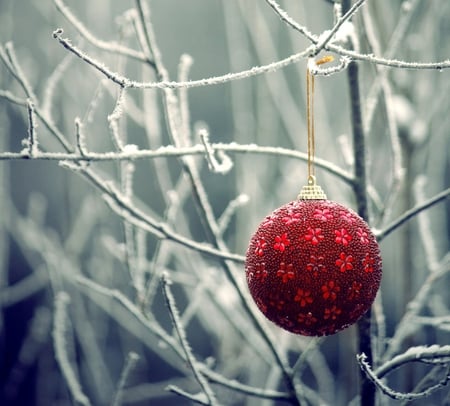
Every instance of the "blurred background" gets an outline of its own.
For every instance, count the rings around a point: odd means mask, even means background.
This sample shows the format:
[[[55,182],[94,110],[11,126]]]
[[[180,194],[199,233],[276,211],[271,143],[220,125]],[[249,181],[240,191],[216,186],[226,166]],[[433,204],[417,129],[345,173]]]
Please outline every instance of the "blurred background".
[[[52,335],[57,292],[64,291],[70,296],[66,317],[66,350],[84,392],[93,405],[111,404],[128,354],[135,353],[140,358],[129,373],[121,402],[136,405],[182,405],[190,402],[166,390],[169,383],[195,394],[200,388],[183,361],[111,295],[111,289],[121,293],[139,308],[145,295],[143,315],[172,335],[173,329],[159,279],[165,270],[173,281],[172,288],[189,341],[197,358],[224,376],[257,388],[285,391],[281,376],[261,338],[248,318],[220,260],[164,239],[127,222],[106,205],[104,195],[87,177],[53,159],[2,159],[0,168],[0,405],[64,405],[74,403],[56,359]],[[449,71],[388,68],[359,61],[362,108],[367,140],[367,168],[370,202],[370,226],[380,231],[406,211],[450,186]],[[118,87],[63,47],[51,35],[56,28],[64,28],[64,37],[112,70],[137,81],[156,81],[152,68],[144,62],[101,50],[82,35],[50,0],[0,1],[0,44],[12,43],[17,59],[36,96],[36,104],[74,147],[76,143],[75,117],[82,123],[88,150],[102,153],[115,150],[108,119],[117,103]],[[177,80],[182,54],[192,56],[189,79],[200,79],[244,70],[273,62],[304,50],[310,43],[299,33],[286,25],[264,1],[153,0],[148,2],[155,38],[171,80]],[[429,287],[410,323],[411,330],[402,334],[396,353],[415,345],[448,344],[450,337],[448,286],[450,207],[448,198],[403,225],[381,241],[384,274],[381,291],[376,303],[375,355],[380,365],[391,337],[396,333],[409,304],[425,285]],[[190,146],[201,143],[196,128],[208,127],[211,143],[255,144],[306,152],[305,59],[277,71],[211,86],[196,87],[176,94],[189,100],[183,128]],[[306,180],[306,162],[294,157],[249,152],[228,154],[234,166],[225,174],[211,172],[202,154],[192,159],[217,220],[232,202],[237,208],[221,234],[230,251],[244,256],[250,236],[265,215],[296,197]],[[353,20],[361,52],[405,61],[428,62],[449,60],[450,4],[447,0],[368,1]],[[121,189],[131,188],[130,200],[145,213],[195,242],[210,242],[189,181],[177,156],[129,161],[108,160],[90,163],[90,169]],[[306,353],[301,379],[317,396],[307,397],[311,404],[349,405],[357,396],[359,367],[356,362],[356,327],[321,340],[291,335],[269,325],[279,345],[292,364]],[[352,174],[353,167],[350,104],[346,71],[316,79],[316,156]],[[122,143],[136,145],[141,151],[171,144],[160,90],[129,89],[118,125]],[[66,6],[95,37],[139,50],[133,16],[134,1],[67,1]],[[0,152],[20,152],[28,135],[27,109],[22,103],[27,97],[16,79],[2,63],[0,67]],[[331,1],[320,0],[280,1],[289,15],[316,35],[333,26],[335,9]],[[318,166],[316,175],[329,198],[353,208],[357,207],[349,184],[329,171]],[[389,384],[398,391],[411,392],[434,367],[419,363],[406,365],[389,376]],[[281,400],[264,400],[218,385],[212,385],[220,402],[231,405],[288,404]],[[50,152],[65,152],[52,133],[38,118],[37,134],[41,150]],[[416,404],[450,404],[446,387]],[[109,292],[75,282],[74,275],[84,276]],[[244,284],[243,264],[235,263],[231,268]],[[379,404],[394,404],[384,396]],[[430,282],[430,273],[443,274]],[[4,92],[17,96],[17,104]]]

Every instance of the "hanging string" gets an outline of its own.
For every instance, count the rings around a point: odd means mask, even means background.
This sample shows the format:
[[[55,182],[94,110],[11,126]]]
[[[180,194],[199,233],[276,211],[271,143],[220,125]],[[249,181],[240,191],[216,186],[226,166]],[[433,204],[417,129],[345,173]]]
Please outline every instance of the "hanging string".
[[[314,163],[315,151],[315,139],[314,116],[314,98],[315,76],[311,71],[308,63],[306,74],[306,84],[307,106],[307,156],[308,178],[308,183],[314,183],[315,175],[315,167]],[[312,61],[313,64],[320,65],[330,62],[334,60],[333,56],[328,55],[316,61]]]

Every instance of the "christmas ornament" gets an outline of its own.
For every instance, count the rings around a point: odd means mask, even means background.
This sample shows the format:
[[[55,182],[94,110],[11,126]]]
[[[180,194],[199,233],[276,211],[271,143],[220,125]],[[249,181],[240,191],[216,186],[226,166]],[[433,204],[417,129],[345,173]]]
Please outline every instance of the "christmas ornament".
[[[313,76],[308,72],[307,79],[308,103],[308,184],[304,186],[297,200],[283,205],[264,219],[251,238],[247,252],[245,265],[247,282],[251,294],[261,312],[271,321],[289,332],[310,336],[332,335],[356,322],[370,307],[374,300],[381,281],[381,259],[378,244],[367,223],[356,213],[349,208],[327,199],[321,187],[316,184],[314,173],[314,132],[312,116],[312,104]]]

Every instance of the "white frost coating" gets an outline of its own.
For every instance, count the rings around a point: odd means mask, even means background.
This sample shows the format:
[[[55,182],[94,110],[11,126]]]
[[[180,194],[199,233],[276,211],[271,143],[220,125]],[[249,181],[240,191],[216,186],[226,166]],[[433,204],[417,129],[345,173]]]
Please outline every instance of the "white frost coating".
[[[344,22],[336,33],[334,37],[334,41],[337,42],[345,42],[349,39],[354,37],[355,35],[355,29],[354,25],[351,21],[347,21],[345,22]]]
[[[139,147],[135,144],[126,144],[123,148],[123,152],[126,153],[133,153],[138,151],[139,149]]]

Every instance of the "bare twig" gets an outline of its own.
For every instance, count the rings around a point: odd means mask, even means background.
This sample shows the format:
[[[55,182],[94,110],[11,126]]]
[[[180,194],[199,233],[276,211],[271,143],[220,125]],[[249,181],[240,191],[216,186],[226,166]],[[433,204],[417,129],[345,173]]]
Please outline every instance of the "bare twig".
[[[278,61],[239,72],[197,80],[182,82],[170,81],[148,82],[141,82],[130,79],[114,72],[103,63],[86,54],[73,44],[67,39],[62,37],[63,31],[61,28],[54,31],[53,36],[61,45],[87,63],[92,66],[112,81],[117,84],[124,87],[146,89],[156,88],[165,89],[188,88],[221,84],[231,81],[247,78],[258,75],[276,71],[304,59],[310,55],[311,51],[315,47],[310,47],[305,50],[287,57]],[[440,70],[450,68],[450,60],[433,63],[427,63],[407,62],[396,60],[388,60],[370,55],[365,55],[350,51],[338,46],[329,44],[326,49],[351,58],[354,60],[359,60],[383,65],[394,68],[413,69],[431,69]]]
[[[67,334],[67,329],[66,322],[69,318],[67,312],[67,307],[70,302],[70,296],[65,292],[59,292],[55,299],[55,310],[53,336],[56,358],[66,381],[74,400],[81,405],[86,406],[90,406],[91,404],[89,398],[85,395],[73,369],[67,352],[65,335]]]
[[[172,322],[174,326],[188,363],[192,370],[196,379],[200,385],[208,401],[208,405],[218,405],[215,395],[208,382],[200,371],[197,361],[194,356],[191,348],[188,342],[184,328],[181,323],[179,313],[175,303],[175,300],[170,287],[171,282],[167,273],[163,273],[162,278],[163,286],[163,290],[168,308],[171,316]]]
[[[54,0],[55,5],[60,12],[86,40],[96,47],[105,51],[126,56],[137,60],[149,63],[152,62],[147,59],[143,53],[133,50],[113,41],[105,41],[98,39],[98,37],[92,34],[80,20],[76,17],[65,3],[61,0]]]
[[[119,406],[122,404],[122,400],[126,383],[129,376],[136,364],[139,359],[139,355],[134,352],[130,352],[127,356],[124,367],[123,367],[117,387],[114,395],[112,399],[111,406]]]
[[[380,241],[383,239],[404,223],[418,215],[422,211],[427,209],[436,204],[445,200],[449,198],[450,194],[450,188],[448,188],[429,199],[405,212],[405,213],[395,220],[384,229],[379,231],[375,231],[375,235],[377,236],[377,240]]]
[[[132,160],[154,158],[163,158],[178,157],[190,155],[203,155],[205,152],[205,147],[200,143],[190,147],[175,147],[171,145],[162,146],[155,150],[140,150],[136,148],[118,152],[114,151],[98,153],[94,152],[86,152],[82,155],[71,153],[39,152],[39,156],[32,158],[42,160],[71,161],[77,162],[80,161],[109,161]],[[286,148],[266,146],[261,146],[254,144],[242,144],[232,143],[228,144],[220,143],[209,144],[213,150],[240,154],[270,155],[279,157],[297,159],[303,162],[307,162],[307,154],[305,153]],[[315,157],[315,165],[334,175],[346,183],[353,184],[353,176],[332,162]],[[22,153],[4,152],[0,152],[0,160],[28,159],[27,155]]]
[[[434,391],[438,390],[447,385],[450,380],[450,372],[448,368],[445,375],[437,384],[432,385],[425,390],[418,393],[404,393],[396,391],[392,389],[382,382],[377,375],[372,370],[365,354],[357,355],[358,362],[362,370],[375,385],[384,393],[390,397],[394,399],[401,400],[413,400],[430,396]],[[417,359],[420,359],[420,355],[416,354]],[[449,352],[447,348],[447,355]]]

